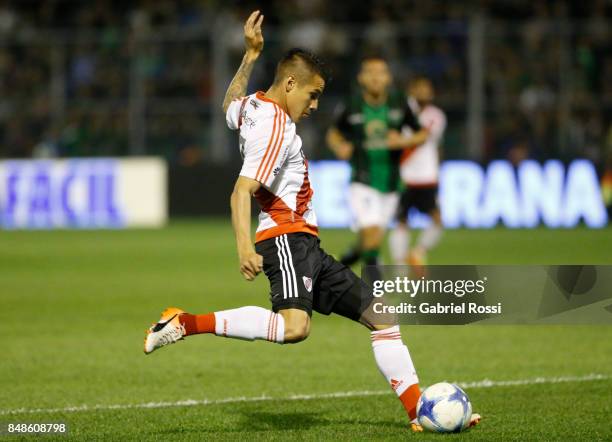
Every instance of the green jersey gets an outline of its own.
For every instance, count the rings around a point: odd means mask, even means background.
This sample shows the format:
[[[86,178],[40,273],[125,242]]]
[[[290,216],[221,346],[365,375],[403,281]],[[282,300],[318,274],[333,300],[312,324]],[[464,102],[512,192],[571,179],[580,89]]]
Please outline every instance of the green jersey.
[[[398,190],[400,186],[399,169],[401,150],[388,150],[386,143],[387,133],[391,128],[400,131],[404,125],[408,125],[415,131],[420,130],[420,126],[416,117],[408,106],[404,95],[395,92],[389,94],[387,101],[381,105],[373,106],[365,102],[361,94],[353,97],[337,109],[335,126],[354,146],[355,150],[351,159],[351,180],[368,185],[382,192],[392,192]]]

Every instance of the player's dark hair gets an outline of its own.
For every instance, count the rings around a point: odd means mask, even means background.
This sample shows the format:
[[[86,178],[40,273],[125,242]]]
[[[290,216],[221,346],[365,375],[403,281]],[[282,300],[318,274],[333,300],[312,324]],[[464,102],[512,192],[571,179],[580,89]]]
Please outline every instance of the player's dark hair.
[[[417,74],[412,76],[409,80],[409,84],[416,84],[422,82],[426,82],[433,83],[431,79],[430,78],[423,74]]]
[[[284,78],[288,70],[295,68],[305,68],[309,73],[319,75],[327,83],[330,81],[331,77],[329,69],[321,59],[313,53],[300,48],[294,48],[286,52],[277,64],[274,80],[276,84]]]
[[[433,87],[434,87],[434,83],[431,78],[423,74],[415,74],[409,78],[405,84],[407,89],[408,89],[418,84],[423,83],[428,83]]]

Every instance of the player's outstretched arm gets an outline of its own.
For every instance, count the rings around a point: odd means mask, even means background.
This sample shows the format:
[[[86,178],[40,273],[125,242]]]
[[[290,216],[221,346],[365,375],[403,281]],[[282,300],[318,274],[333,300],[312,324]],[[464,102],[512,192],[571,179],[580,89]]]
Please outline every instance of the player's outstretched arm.
[[[259,56],[263,49],[264,41],[261,29],[264,16],[257,10],[252,13],[244,24],[245,54],[241,64],[227,90],[223,103],[223,110],[225,114],[229,106],[234,99],[245,96],[249,79],[255,62]]]
[[[334,153],[338,159],[343,160],[349,160],[353,153],[354,147],[352,143],[348,141],[336,127],[330,127],[326,134],[326,141],[329,147]]]
[[[387,138],[387,145],[389,149],[394,150],[417,147],[425,142],[429,136],[429,130],[425,128],[422,128],[410,136],[406,136],[402,135],[399,131],[395,130],[389,130]]]
[[[236,239],[240,266],[240,271],[245,278],[250,281],[254,280],[258,273],[262,272],[263,264],[263,257],[255,252],[251,238],[251,196],[259,189],[261,185],[258,181],[242,176],[237,179],[230,201],[232,214],[232,222]]]

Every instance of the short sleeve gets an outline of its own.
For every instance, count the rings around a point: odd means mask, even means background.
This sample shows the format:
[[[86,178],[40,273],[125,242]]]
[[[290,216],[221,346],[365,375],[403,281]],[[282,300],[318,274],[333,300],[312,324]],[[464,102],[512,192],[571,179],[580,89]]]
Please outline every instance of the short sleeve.
[[[247,99],[247,97],[238,99],[234,99],[230,104],[227,110],[226,115],[226,119],[227,125],[231,130],[235,130],[239,129],[240,125],[240,115],[243,109]]]
[[[239,175],[256,180],[268,188],[272,186],[276,178],[279,174],[288,154],[289,146],[286,140],[285,134],[287,114],[277,108],[275,111],[274,118],[269,118],[259,123],[256,131],[250,131],[247,137],[244,141],[243,156],[243,165]]]
[[[421,125],[418,120],[416,116],[410,107],[410,106],[406,105],[404,111],[404,118],[401,127],[408,126],[415,132],[421,130]]]

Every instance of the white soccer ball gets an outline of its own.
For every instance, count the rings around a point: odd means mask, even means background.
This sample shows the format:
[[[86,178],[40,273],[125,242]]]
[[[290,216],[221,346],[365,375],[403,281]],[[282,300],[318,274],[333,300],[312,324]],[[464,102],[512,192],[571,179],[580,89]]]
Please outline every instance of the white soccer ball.
[[[456,432],[462,431],[469,423],[472,412],[472,407],[469,399],[465,392],[457,385],[444,382],[440,382],[429,387],[423,392],[418,401],[417,406],[417,419],[421,426],[430,431],[443,433]]]

